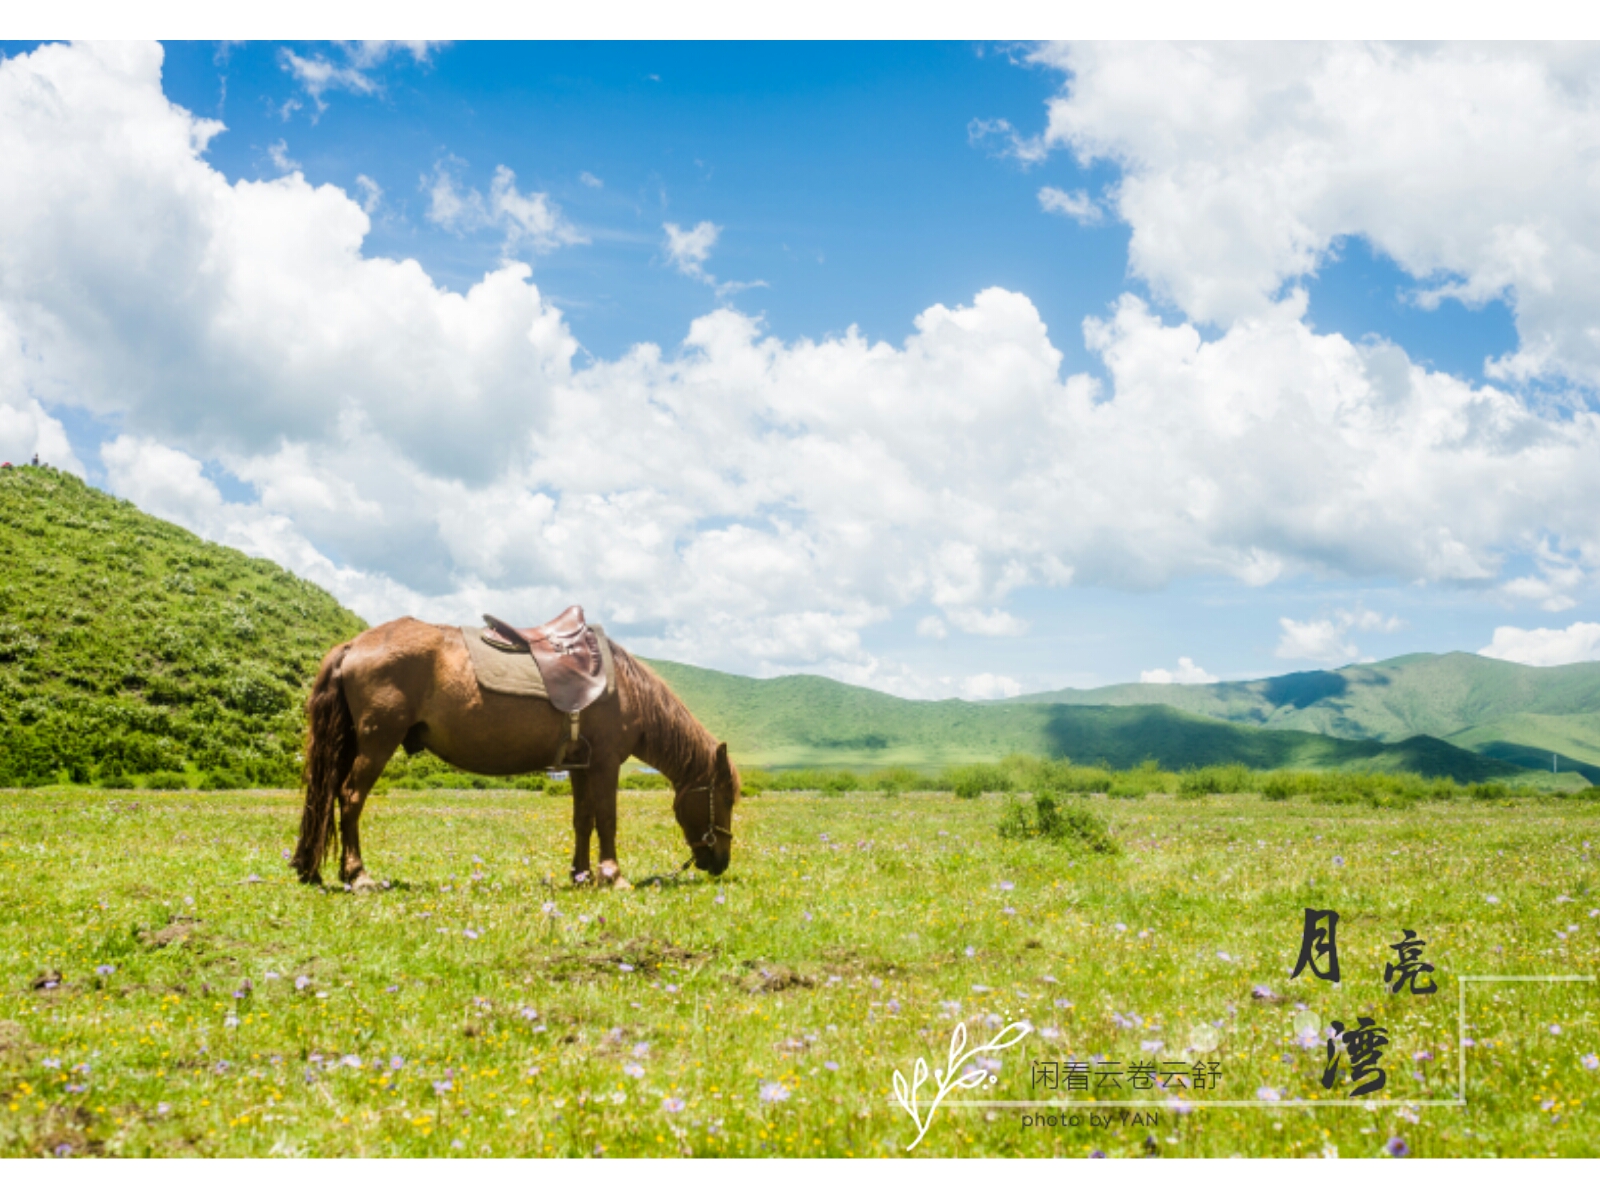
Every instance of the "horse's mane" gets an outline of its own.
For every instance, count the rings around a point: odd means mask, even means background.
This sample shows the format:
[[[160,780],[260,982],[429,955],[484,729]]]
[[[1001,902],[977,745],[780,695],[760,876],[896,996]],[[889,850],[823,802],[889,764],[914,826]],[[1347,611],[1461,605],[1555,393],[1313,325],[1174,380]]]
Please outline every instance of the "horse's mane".
[[[642,743],[636,756],[656,766],[675,784],[693,784],[711,777],[718,743],[659,676],[612,640],[611,653],[618,672],[619,686],[623,689],[642,726]]]

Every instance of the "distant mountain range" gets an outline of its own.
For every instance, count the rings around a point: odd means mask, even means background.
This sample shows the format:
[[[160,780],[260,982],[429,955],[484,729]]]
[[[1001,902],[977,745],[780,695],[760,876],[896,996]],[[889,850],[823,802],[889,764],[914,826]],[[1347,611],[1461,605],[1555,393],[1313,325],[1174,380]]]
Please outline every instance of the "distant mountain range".
[[[930,766],[997,759],[1020,751],[1125,769],[1151,757],[1170,769],[1237,761],[1258,768],[1338,768],[1417,772],[1472,781],[1550,771],[1550,743],[1561,756],[1561,773],[1570,785],[1578,782],[1572,771],[1600,783],[1600,665],[1542,670],[1458,654],[1419,655],[1339,672],[1310,672],[1242,684],[1138,685],[1049,693],[988,702],[906,700],[812,675],[760,680],[661,661],[651,663],[706,724],[729,743],[739,761],[766,766]],[[1462,711],[1480,719],[1475,723],[1448,715]]]
[[[1006,706],[1165,706],[1258,729],[1307,731],[1348,739],[1371,739],[1395,744],[1422,734],[1528,769],[1550,771],[1554,754],[1561,769],[1575,771],[1600,784],[1600,661],[1539,669],[1460,652],[1439,655],[1417,654],[1330,671],[1301,672],[1254,681],[1205,685],[1128,684],[1085,690],[1068,689],[988,703]]]

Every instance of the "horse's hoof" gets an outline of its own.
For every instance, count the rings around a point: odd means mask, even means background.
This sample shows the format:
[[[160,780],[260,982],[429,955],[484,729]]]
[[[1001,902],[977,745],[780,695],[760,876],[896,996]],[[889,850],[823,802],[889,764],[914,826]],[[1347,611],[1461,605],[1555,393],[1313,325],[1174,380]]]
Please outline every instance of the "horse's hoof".
[[[619,866],[616,862],[607,860],[599,865],[599,882],[604,886],[621,889],[630,889],[632,885],[627,882],[623,876]]]
[[[358,894],[365,894],[381,890],[382,885],[366,873],[362,872],[347,885],[352,892]]]
[[[308,886],[319,887],[323,885],[323,881],[319,872],[313,872],[310,874],[301,876],[299,881]]]

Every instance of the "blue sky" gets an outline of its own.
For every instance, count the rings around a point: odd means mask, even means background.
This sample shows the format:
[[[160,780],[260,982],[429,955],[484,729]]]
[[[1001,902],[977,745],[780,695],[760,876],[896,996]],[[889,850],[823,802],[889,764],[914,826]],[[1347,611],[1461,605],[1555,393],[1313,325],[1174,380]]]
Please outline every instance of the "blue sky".
[[[908,695],[990,695],[1136,679],[1244,677],[1417,651],[1482,650],[1542,665],[1600,656],[1592,400],[1600,372],[1592,189],[1569,149],[1599,144],[1581,52],[1521,47],[1032,46],[961,43],[470,43],[425,46],[182,42],[147,51],[6,45],[0,103],[13,203],[0,231],[0,452],[18,458],[36,449],[162,515],[306,573],[374,622],[404,613],[463,622],[485,608],[531,619],[576,600],[644,651],[756,675],[810,670]]]

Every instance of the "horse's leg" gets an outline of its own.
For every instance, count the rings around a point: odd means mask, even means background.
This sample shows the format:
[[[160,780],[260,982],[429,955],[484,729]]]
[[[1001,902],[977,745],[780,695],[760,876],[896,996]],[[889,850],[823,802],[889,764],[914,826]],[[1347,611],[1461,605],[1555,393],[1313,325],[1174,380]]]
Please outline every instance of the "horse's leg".
[[[622,875],[616,853],[617,800],[619,769],[596,763],[588,770],[588,795],[599,837],[599,880],[602,884],[626,888],[630,886]]]
[[[380,776],[384,767],[399,747],[402,737],[386,734],[364,737],[341,797],[341,838],[343,846],[341,877],[355,892],[366,892],[378,889],[380,885],[366,872],[361,856],[359,840],[359,820],[368,795]]]
[[[591,834],[594,826],[594,813],[591,805],[587,771],[576,771],[568,773],[572,786],[575,847],[571,871],[571,877],[574,884],[590,883],[594,881],[590,863]]]

